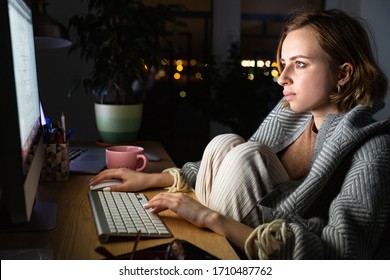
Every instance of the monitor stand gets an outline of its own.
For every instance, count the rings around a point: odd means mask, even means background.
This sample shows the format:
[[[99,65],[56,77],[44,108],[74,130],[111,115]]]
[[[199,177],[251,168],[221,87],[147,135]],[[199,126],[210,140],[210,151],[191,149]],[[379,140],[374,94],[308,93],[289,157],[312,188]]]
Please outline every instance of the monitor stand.
[[[57,203],[50,203],[36,202],[32,213],[30,221],[28,223],[16,224],[12,224],[4,217],[0,217],[0,232],[11,231],[19,232],[24,231],[45,231],[53,229],[56,227],[57,215]]]

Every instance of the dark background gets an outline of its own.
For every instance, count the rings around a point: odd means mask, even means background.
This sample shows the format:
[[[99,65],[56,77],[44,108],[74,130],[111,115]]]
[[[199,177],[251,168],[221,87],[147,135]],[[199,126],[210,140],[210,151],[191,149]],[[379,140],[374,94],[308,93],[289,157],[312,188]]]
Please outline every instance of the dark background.
[[[270,71],[276,67],[241,67],[239,63],[242,59],[251,60],[273,61],[282,24],[292,10],[308,5],[314,5],[321,8],[329,2],[331,7],[345,8],[368,19],[379,36],[376,36],[379,53],[379,62],[386,67],[390,65],[387,51],[390,45],[383,29],[389,19],[385,10],[390,8],[389,1],[325,1],[286,0],[274,1],[252,0],[240,0],[239,22],[231,21],[231,14],[215,13],[216,7],[221,10],[221,0],[210,0],[194,1],[180,1],[188,10],[179,18],[187,23],[187,27],[177,39],[178,52],[173,59],[181,59],[188,62],[192,59],[196,59],[197,65],[184,68],[180,81],[172,78],[174,72],[171,67],[166,69],[169,75],[163,79],[155,82],[145,100],[143,124],[139,136],[140,140],[160,140],[178,167],[186,162],[200,159],[204,148],[212,137],[217,134],[234,131],[247,139],[281,96],[280,89],[276,82],[271,81]],[[91,67],[88,63],[81,61],[77,53],[69,54],[66,49],[36,50],[40,94],[46,112],[52,119],[59,118],[63,111],[67,117],[67,127],[74,129],[73,141],[82,142],[95,142],[99,137],[96,127],[92,98],[84,93],[81,89],[69,96],[68,92],[71,82],[76,78],[88,74]],[[228,28],[230,23],[238,25],[238,35],[232,36],[231,43],[239,41],[239,47],[230,58],[226,56],[222,60],[229,72],[216,80],[213,59],[215,48],[216,32],[212,27],[222,21]],[[69,18],[86,10],[86,0],[50,0],[47,9],[48,14],[67,26]],[[239,0],[224,0],[222,7],[223,13],[226,5],[235,5]],[[217,86],[217,94],[210,95],[210,85]],[[158,0],[149,0],[145,3],[156,4]],[[175,3],[175,0],[166,0],[162,3]],[[202,74],[201,79],[195,77],[197,73]],[[380,119],[390,115],[385,112]],[[247,78],[253,75],[253,81]]]

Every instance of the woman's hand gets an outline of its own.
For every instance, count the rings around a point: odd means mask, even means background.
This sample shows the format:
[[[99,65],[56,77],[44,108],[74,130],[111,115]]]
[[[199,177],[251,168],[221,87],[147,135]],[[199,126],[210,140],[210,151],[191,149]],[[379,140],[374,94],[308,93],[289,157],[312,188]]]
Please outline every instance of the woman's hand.
[[[147,209],[153,208],[152,213],[158,213],[167,209],[169,209],[178,214],[178,216],[184,219],[198,227],[208,227],[208,219],[212,218],[213,214],[217,214],[217,213],[208,208],[190,196],[184,193],[170,193],[166,192],[164,193],[160,193],[153,197],[145,207]]]
[[[90,180],[90,185],[93,186],[105,180],[110,179],[118,179],[122,180],[122,184],[119,184],[110,186],[110,191],[125,191],[132,192],[139,191],[154,187],[164,187],[169,186],[173,184],[173,178],[170,174],[166,173],[155,173],[151,174],[142,172],[139,172],[124,168],[118,168],[116,169],[107,169],[103,171]]]

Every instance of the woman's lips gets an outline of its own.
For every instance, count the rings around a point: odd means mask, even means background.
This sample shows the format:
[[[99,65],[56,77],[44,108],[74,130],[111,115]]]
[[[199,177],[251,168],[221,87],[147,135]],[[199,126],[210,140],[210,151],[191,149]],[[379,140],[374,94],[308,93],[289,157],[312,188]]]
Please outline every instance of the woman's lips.
[[[289,101],[290,101],[294,98],[295,94],[295,93],[290,92],[286,91],[283,91],[283,95],[284,94],[286,100]]]

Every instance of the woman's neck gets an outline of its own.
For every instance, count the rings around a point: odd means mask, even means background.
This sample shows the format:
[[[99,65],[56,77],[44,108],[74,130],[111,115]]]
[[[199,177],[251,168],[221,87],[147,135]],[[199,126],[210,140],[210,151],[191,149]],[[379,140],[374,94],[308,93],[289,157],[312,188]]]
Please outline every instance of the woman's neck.
[[[317,131],[317,133],[320,129],[326,118],[330,115],[337,115],[340,113],[337,111],[333,112],[330,112],[326,114],[321,115],[315,114],[311,114],[313,115],[314,127]]]

